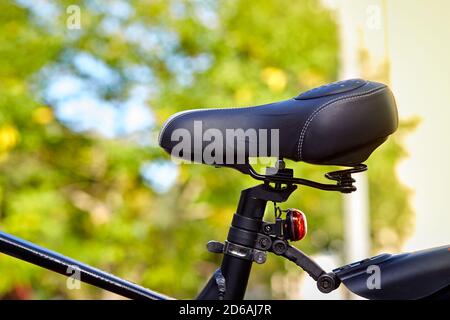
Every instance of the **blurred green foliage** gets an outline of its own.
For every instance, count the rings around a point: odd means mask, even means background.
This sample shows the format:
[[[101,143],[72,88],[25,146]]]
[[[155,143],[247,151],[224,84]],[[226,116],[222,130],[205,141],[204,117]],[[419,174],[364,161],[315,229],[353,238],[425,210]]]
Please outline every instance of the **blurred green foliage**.
[[[116,20],[118,28],[104,32],[104,23],[111,16],[110,7],[115,1],[56,1],[57,14],[45,19],[33,12],[33,7],[21,5],[14,1],[1,1],[0,6],[0,184],[0,223],[1,229],[159,291],[181,298],[193,297],[220,262],[219,257],[206,253],[205,244],[210,239],[224,239],[241,190],[256,183],[232,170],[196,165],[181,165],[176,184],[167,192],[161,194],[146,184],[140,173],[142,162],[169,160],[156,145],[156,133],[167,116],[186,108],[251,105],[284,99],[308,88],[335,80],[337,73],[337,29],[331,13],[323,9],[317,1],[261,1],[255,6],[246,1],[134,1],[128,2],[133,9],[131,14]],[[133,82],[127,75],[127,68],[137,64],[150,68],[153,74],[152,95],[147,101],[156,119],[156,124],[148,134],[153,138],[150,146],[143,146],[126,138],[108,139],[91,132],[76,132],[55,117],[53,106],[42,95],[46,83],[42,71],[51,66],[65,67],[75,74],[70,55],[73,51],[90,53],[120,75],[119,84],[101,93],[103,100],[120,100],[128,95]],[[377,230],[390,230],[401,238],[402,225],[408,215],[407,195],[395,179],[394,166],[401,154],[398,141],[393,138],[370,159],[372,221]],[[106,293],[86,285],[80,290],[67,290],[63,277],[1,255],[0,260],[0,295],[39,298],[106,298]],[[305,188],[300,188],[286,205],[300,208],[308,214],[310,235],[299,245],[308,253],[324,250],[340,250],[342,239],[341,195]],[[283,272],[292,267],[271,256],[268,263],[254,268],[249,296],[259,298],[270,297],[270,278],[274,271]],[[146,45],[147,38],[129,39],[123,31],[130,26],[140,26],[169,38],[175,35],[176,45],[169,48],[163,45]],[[66,6],[77,3],[81,9],[81,30],[66,29]],[[298,176],[319,179],[329,168],[292,164]],[[208,67],[183,73],[200,55],[210,59]],[[177,69],[169,55],[187,62]],[[376,246],[386,245],[373,232]]]

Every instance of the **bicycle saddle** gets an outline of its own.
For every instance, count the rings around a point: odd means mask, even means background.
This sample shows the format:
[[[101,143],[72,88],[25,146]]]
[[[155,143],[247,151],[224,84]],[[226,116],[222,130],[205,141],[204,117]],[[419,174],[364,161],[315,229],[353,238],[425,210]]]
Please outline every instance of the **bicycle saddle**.
[[[384,254],[345,266],[337,269],[333,271],[349,290],[360,296],[370,299],[383,300],[402,299],[400,300],[413,299],[424,299],[428,298],[439,299],[450,299],[450,245],[439,247],[410,253],[394,254],[396,255]],[[375,276],[379,277],[379,282],[377,286],[373,281]],[[373,267],[375,265],[378,269],[376,276]],[[372,265],[372,269],[368,268]]]
[[[173,156],[187,160],[222,166],[238,167],[223,158],[223,162],[217,161],[209,163],[201,157],[206,147],[221,136],[225,139],[229,130],[242,130],[247,134],[250,128],[267,134],[267,139],[258,141],[258,135],[246,134],[239,145],[239,138],[217,144],[215,152],[225,156],[232,152],[232,159],[261,156],[260,150],[274,151],[273,142],[278,137],[278,158],[285,158],[296,161],[302,161],[314,164],[353,166],[361,163],[398,128],[398,119],[395,101],[390,89],[385,84],[357,79],[351,79],[322,86],[303,93],[294,98],[278,102],[258,106],[235,108],[203,109],[189,110],[174,114],[165,123],[160,131],[159,140],[160,146]],[[187,147],[180,152],[175,147],[181,140],[182,132],[188,136]],[[251,148],[252,144],[257,146],[256,150]]]

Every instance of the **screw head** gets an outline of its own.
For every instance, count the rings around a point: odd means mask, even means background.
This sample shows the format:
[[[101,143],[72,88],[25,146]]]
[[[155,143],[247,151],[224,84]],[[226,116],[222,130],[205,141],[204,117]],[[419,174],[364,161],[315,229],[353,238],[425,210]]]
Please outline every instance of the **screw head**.
[[[264,227],[264,231],[267,233],[270,233],[272,230],[272,226],[271,225],[267,225]]]
[[[287,246],[285,242],[281,240],[275,240],[273,246],[273,252],[278,255],[280,255],[284,253],[286,251],[287,247]]]
[[[266,256],[265,252],[254,252],[253,260],[257,263],[259,264],[263,264],[266,260]]]
[[[329,274],[325,274],[321,276],[320,277],[317,282],[317,286],[320,291],[324,293],[329,293],[338,287],[339,283],[336,283],[336,281],[334,277],[333,277]]]
[[[268,239],[266,238],[262,238],[262,240],[261,238],[259,242],[262,249],[263,247],[264,249],[268,247],[269,243]]]
[[[275,164],[275,168],[277,169],[281,169],[281,170],[285,169],[285,163],[281,158],[279,161],[278,159],[276,163]]]

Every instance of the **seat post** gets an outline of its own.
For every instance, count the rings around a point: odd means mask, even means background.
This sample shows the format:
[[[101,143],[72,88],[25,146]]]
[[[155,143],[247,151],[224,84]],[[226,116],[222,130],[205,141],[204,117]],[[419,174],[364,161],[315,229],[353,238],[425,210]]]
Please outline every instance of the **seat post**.
[[[242,190],[237,210],[228,233],[227,242],[251,249],[255,248],[258,233],[257,226],[261,225],[265,210],[267,201],[282,202],[286,201],[289,196],[296,188],[293,184],[283,189],[279,188],[275,189],[266,184],[262,184],[251,188]],[[224,254],[220,270],[225,280],[226,291],[223,298],[227,300],[242,300],[244,297],[253,261],[228,254]],[[197,299],[218,299],[218,289],[214,275]]]
[[[245,260],[229,255],[224,255],[221,267],[222,273],[226,280],[226,290],[225,299],[238,300],[242,300],[244,297],[253,261]],[[257,187],[248,189],[242,191],[239,202],[236,214],[248,218],[258,221],[262,221],[266,206],[267,200],[258,199],[254,197],[255,190],[258,190],[262,187],[258,186]],[[235,243],[253,248],[255,243],[257,234],[253,232],[249,232],[240,226],[238,222],[235,222],[230,228],[227,239],[230,243]],[[239,236],[240,233],[245,233],[245,240],[241,239]]]

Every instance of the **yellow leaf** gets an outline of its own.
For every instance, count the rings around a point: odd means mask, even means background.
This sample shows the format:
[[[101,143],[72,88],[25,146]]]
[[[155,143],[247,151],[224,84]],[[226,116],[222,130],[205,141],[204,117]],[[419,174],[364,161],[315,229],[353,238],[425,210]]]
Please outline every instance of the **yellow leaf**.
[[[273,92],[279,92],[283,90],[286,86],[287,82],[287,78],[286,74],[283,70],[276,68],[272,67],[268,67],[268,68],[263,69],[261,76],[263,81],[264,81]]]
[[[1,127],[0,128],[0,152],[6,152],[13,148],[18,142],[19,140],[19,133],[15,127],[11,125],[5,125]]]
[[[54,117],[53,115],[53,111],[48,107],[40,107],[35,110],[34,111],[32,117],[34,122],[43,125],[47,124],[53,121]]]
[[[234,95],[237,104],[242,105],[247,105],[251,103],[252,102],[253,94],[252,90],[251,90],[248,88],[241,88],[237,90],[236,91]]]

